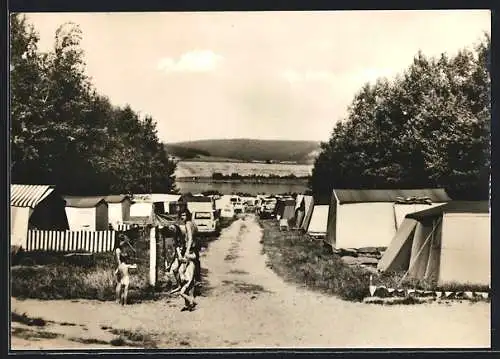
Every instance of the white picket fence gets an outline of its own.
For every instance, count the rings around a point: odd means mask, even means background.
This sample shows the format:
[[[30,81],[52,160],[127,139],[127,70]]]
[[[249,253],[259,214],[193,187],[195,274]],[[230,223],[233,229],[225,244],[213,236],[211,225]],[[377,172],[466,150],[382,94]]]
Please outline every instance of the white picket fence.
[[[117,230],[120,231],[124,231],[128,230],[132,228],[132,225],[130,224],[118,224],[117,226]]]
[[[81,250],[94,253],[112,251],[114,247],[116,232],[112,230],[100,231],[65,231],[43,230],[28,230],[26,249],[28,251],[40,250],[49,251],[79,251]]]

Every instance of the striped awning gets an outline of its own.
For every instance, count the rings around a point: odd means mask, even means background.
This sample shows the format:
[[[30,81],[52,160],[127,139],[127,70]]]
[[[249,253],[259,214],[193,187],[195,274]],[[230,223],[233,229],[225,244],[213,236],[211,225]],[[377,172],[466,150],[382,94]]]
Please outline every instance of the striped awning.
[[[54,186],[48,185],[28,185],[13,184],[11,187],[11,195],[10,202],[11,206],[20,207],[27,207],[34,208],[42,201],[54,191]]]

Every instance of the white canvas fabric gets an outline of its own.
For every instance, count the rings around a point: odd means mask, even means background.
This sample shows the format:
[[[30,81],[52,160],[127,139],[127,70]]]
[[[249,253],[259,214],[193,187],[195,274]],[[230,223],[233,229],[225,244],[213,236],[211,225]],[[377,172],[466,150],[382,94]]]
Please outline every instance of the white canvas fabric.
[[[65,209],[68,220],[70,230],[75,231],[85,230],[92,231],[96,230],[96,220],[97,216],[95,207],[88,208],[84,208],[66,207]]]
[[[21,207],[11,206],[11,218],[10,216],[11,224],[11,245],[16,245],[21,247],[26,248],[26,243],[28,227],[29,220],[31,213],[31,209],[28,207]]]
[[[396,224],[395,222],[396,228],[400,227],[407,214],[416,212],[428,209],[437,206],[444,204],[442,201],[438,203],[426,204],[402,204],[394,203],[394,213]]]
[[[144,217],[151,216],[153,212],[153,204],[150,202],[140,202],[136,203],[133,203],[130,208],[130,216],[133,217]]]
[[[480,285],[490,285],[490,258],[491,252],[490,215],[486,213],[442,213],[435,216],[416,219],[406,218],[378,264],[378,269],[382,271],[407,271],[409,278],[436,280],[441,285],[450,283]]]
[[[491,270],[491,235],[490,230],[491,226],[489,214],[467,213],[468,214],[448,213],[443,216],[443,229],[441,241],[440,266],[439,283],[457,282],[462,283],[470,283],[484,285],[490,285],[491,280],[490,276]]]
[[[312,214],[311,218],[307,232],[311,234],[322,235],[326,235],[327,225],[328,221],[328,217],[329,205],[315,205]]]
[[[387,202],[374,202],[370,203],[350,203],[342,204],[337,207],[336,232],[334,247],[338,249],[341,248],[383,247],[387,247],[390,243],[396,232],[393,203]]]

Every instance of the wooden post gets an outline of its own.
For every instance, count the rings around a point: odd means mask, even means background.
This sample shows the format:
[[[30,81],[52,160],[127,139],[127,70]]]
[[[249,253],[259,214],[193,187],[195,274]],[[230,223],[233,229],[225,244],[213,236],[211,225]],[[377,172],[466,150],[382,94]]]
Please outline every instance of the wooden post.
[[[156,229],[153,225],[150,230],[150,254],[149,279],[150,285],[155,286],[156,282],[156,233]]]

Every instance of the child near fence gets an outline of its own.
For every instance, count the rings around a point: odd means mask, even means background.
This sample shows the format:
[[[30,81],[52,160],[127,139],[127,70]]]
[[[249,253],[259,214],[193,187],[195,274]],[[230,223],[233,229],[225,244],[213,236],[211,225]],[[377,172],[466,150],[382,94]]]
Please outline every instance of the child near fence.
[[[128,291],[130,282],[129,269],[137,269],[137,264],[128,264],[128,257],[124,252],[120,256],[120,263],[115,271],[115,275],[117,280],[116,293],[116,302],[122,305],[126,305],[127,303]]]

